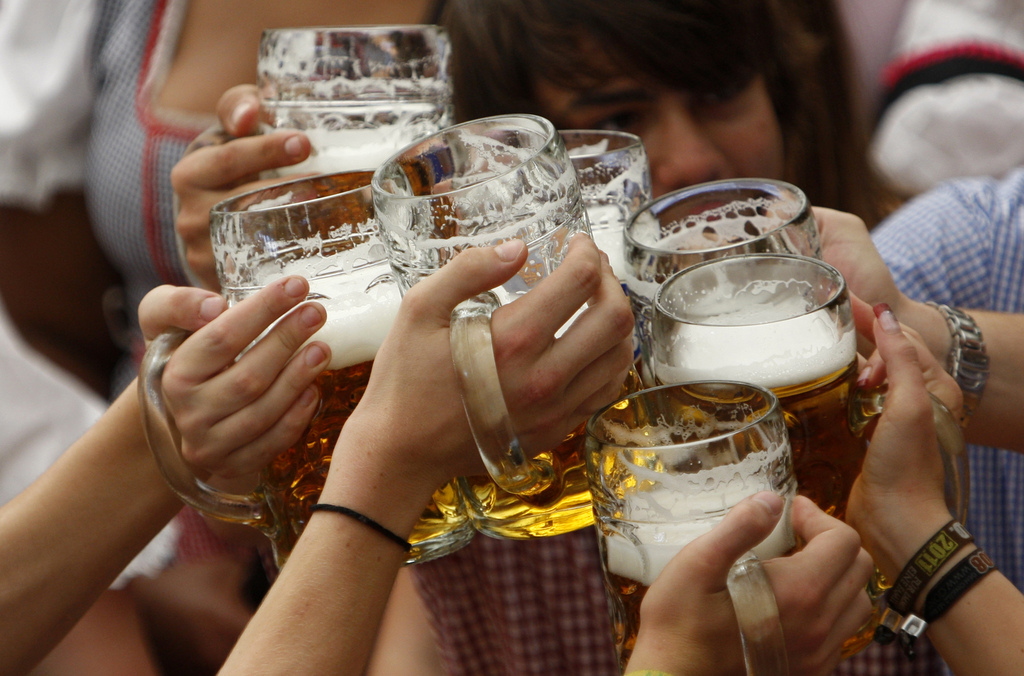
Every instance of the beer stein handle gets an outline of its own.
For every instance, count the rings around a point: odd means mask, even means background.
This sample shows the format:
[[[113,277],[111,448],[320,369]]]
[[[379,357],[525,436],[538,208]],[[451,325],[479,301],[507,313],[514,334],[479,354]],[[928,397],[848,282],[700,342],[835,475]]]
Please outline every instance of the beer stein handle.
[[[138,383],[139,397],[145,435],[160,470],[171,487],[185,503],[204,513],[224,520],[257,526],[265,520],[263,505],[252,497],[232,494],[217,489],[200,480],[188,466],[181,455],[180,439],[172,417],[168,412],[163,397],[161,381],[167,362],[188,334],[179,328],[163,332],[150,344],[141,363]]]
[[[774,593],[761,562],[752,552],[734,564],[728,573],[727,584],[739,626],[747,675],[788,676],[788,660],[779,613]]]
[[[963,522],[966,518],[969,500],[969,462],[961,429],[953,415],[941,401],[933,395],[929,395],[931,400],[934,421],[945,473],[945,494],[946,504],[959,521]],[[883,412],[886,391],[885,387],[859,389],[855,391],[850,410],[850,424],[853,431],[859,434],[876,417]]]
[[[492,312],[501,305],[494,293],[486,292],[459,304],[452,312],[450,326],[450,341],[453,360],[470,428],[487,471],[500,488],[510,493],[522,495],[534,494],[547,488],[554,481],[554,469],[551,464],[541,459],[530,459],[525,456],[512,422],[503,396],[494,356],[490,324]]]

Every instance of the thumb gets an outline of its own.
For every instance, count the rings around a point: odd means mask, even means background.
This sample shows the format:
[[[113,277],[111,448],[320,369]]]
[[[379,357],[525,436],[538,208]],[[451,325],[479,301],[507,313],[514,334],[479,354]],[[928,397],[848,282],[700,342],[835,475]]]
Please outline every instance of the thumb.
[[[417,282],[405,296],[416,295],[430,300],[428,305],[424,303],[421,307],[429,307],[431,312],[436,312],[438,324],[447,325],[452,311],[459,303],[502,284],[512,277],[524,265],[526,254],[526,244],[521,240],[513,239],[492,247],[480,247],[465,249],[435,273]]]
[[[784,501],[779,495],[766,491],[746,498],[729,510],[724,519],[708,533],[696,539],[674,558],[670,565],[687,565],[691,573],[689,578],[696,587],[710,594],[725,588],[729,570],[738,559],[770,535],[783,513]],[[683,556],[690,561],[679,561]],[[700,571],[698,575],[692,575],[696,571]]]

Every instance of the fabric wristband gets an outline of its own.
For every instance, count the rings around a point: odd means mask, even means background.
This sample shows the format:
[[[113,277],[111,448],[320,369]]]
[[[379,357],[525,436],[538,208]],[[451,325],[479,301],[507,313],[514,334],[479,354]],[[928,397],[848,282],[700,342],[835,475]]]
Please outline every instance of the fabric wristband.
[[[985,575],[995,569],[995,564],[985,552],[979,548],[954,566],[928,593],[922,613],[923,619],[930,624],[940,617],[972,586]]]
[[[400,546],[403,550],[407,552],[411,551],[412,547],[410,543],[379,523],[368,517],[356,511],[346,507],[338,505],[322,503],[318,503],[311,506],[310,512],[325,511],[341,514],[352,518],[375,530]]]
[[[972,535],[956,520],[952,520],[945,525],[914,554],[899,575],[888,594],[888,606],[904,617],[911,613],[920,591],[949,558],[952,554],[973,541]]]

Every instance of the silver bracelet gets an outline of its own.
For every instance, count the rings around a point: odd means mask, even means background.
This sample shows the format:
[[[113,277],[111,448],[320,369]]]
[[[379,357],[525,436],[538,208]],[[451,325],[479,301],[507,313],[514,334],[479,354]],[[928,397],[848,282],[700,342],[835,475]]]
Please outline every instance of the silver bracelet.
[[[963,392],[963,423],[973,414],[979,403],[987,381],[989,370],[989,362],[982,333],[971,316],[959,309],[932,302],[926,302],[929,306],[933,307],[943,315],[952,338],[952,345],[947,357],[946,370],[957,382]]]

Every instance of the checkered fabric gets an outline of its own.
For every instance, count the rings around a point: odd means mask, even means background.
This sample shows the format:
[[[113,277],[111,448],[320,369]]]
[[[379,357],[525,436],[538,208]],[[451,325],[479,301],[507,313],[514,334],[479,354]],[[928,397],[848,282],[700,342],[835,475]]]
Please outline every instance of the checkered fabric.
[[[604,589],[595,531],[591,527],[567,535],[526,541],[501,540],[478,535],[467,547],[441,559],[412,567],[414,578],[432,618],[444,664],[452,676],[548,676],[555,674],[586,676],[619,676],[619,672],[612,640],[612,632]]]
[[[419,590],[430,613],[442,658],[451,676],[548,676],[555,673],[570,676],[619,676],[594,529],[589,528],[567,535],[528,541],[500,540],[478,535],[468,547],[436,561],[416,565],[412,569]],[[913,662],[906,659],[895,645],[885,646],[874,645],[838,666],[835,676],[935,676],[941,673],[942,661],[923,637],[917,644],[918,654]]]
[[[902,291],[914,299],[933,301],[958,307],[1017,313],[1024,312],[1024,171],[1014,172],[1001,182],[993,179],[965,179],[949,182],[911,201],[873,232],[873,239]],[[1021,589],[1024,577],[1024,454],[990,447],[968,446],[970,465],[970,504],[966,526],[1008,579]]]

